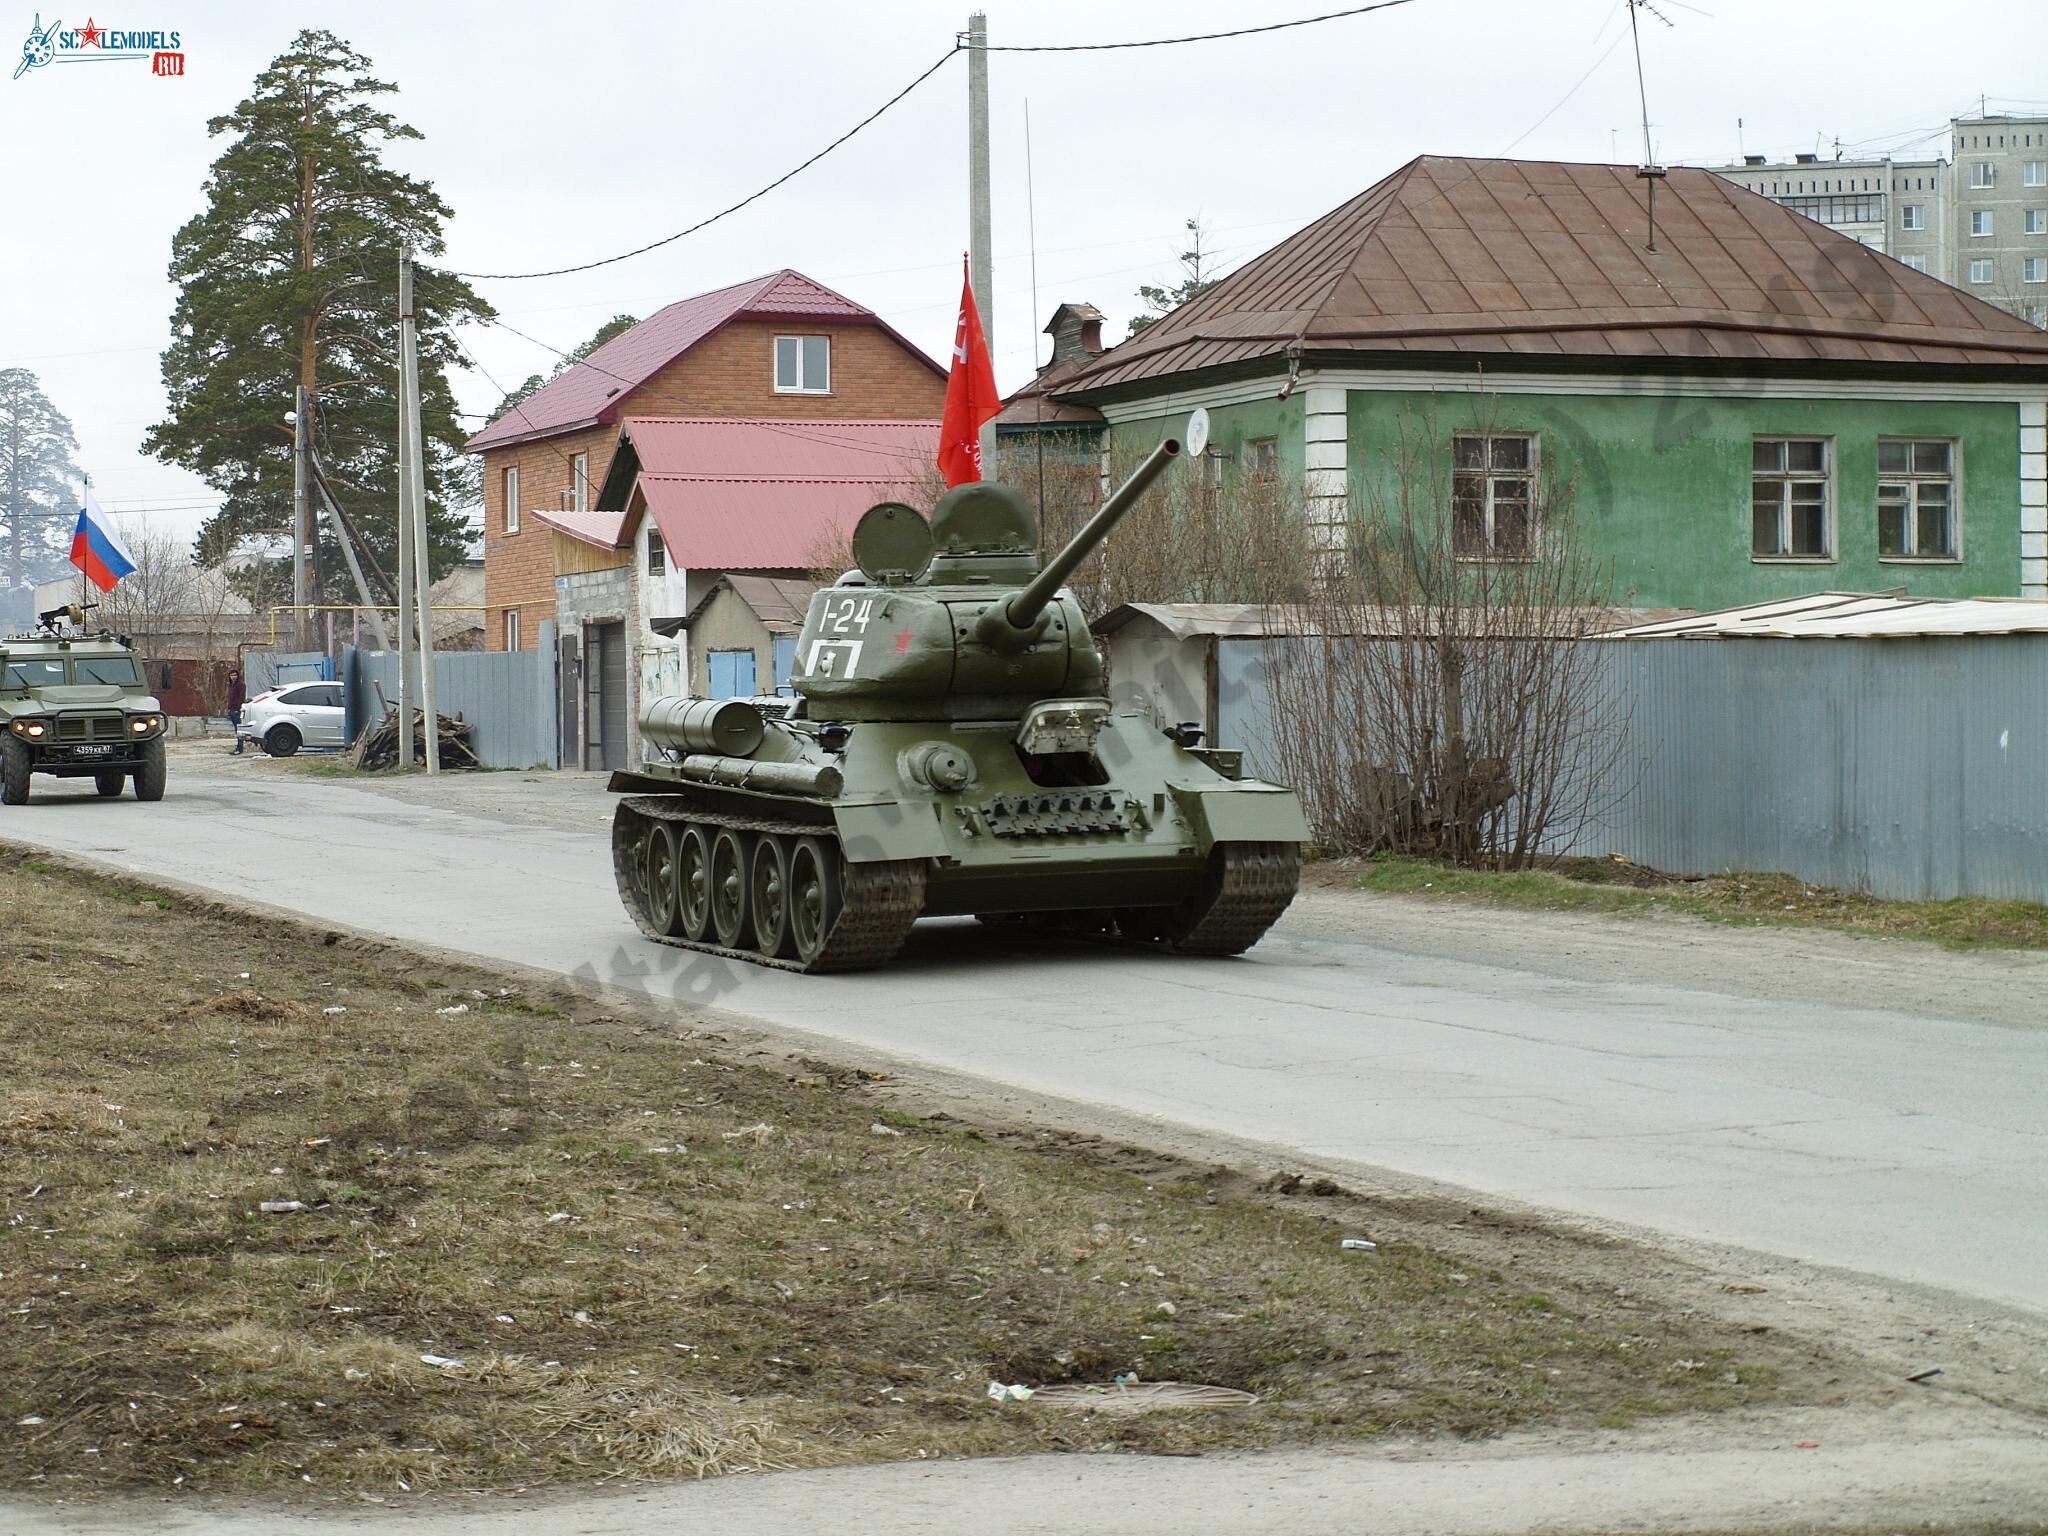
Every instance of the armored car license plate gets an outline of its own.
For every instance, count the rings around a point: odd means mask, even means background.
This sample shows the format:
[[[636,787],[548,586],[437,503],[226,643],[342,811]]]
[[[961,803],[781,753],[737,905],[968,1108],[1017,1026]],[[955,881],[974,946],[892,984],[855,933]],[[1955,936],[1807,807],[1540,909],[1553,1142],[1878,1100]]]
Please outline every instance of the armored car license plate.
[[[71,748],[72,755],[76,757],[99,757],[110,756],[115,752],[114,744],[93,744],[75,746]]]

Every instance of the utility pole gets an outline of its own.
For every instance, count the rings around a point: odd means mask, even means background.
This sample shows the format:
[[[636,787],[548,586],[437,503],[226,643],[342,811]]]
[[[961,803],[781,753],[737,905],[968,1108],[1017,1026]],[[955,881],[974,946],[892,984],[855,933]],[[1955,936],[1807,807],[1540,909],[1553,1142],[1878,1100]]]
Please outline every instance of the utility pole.
[[[415,613],[419,624],[420,702],[424,718],[426,768],[430,777],[439,773],[438,731],[429,549],[424,491],[424,452],[416,318],[412,301],[412,249],[408,244],[400,250],[405,279],[401,305],[402,407],[407,419],[410,454],[407,487],[411,506]]]
[[[970,278],[979,317],[994,360],[995,323],[993,307],[990,178],[990,115],[989,111],[986,14],[978,12],[969,15],[967,32],[969,96],[968,107],[970,218]],[[979,447],[984,476],[994,471],[994,427],[991,421],[980,426]]]
[[[302,653],[307,646],[306,623],[309,585],[308,581],[307,548],[312,535],[306,472],[306,455],[309,438],[308,395],[303,385],[296,389],[292,423],[294,440],[293,469],[292,570],[296,647]]]
[[[398,576],[397,583],[399,658],[399,764],[408,767],[414,762],[414,711],[418,697],[414,681],[414,532],[410,506],[412,481],[411,462],[416,449],[412,440],[412,415],[407,397],[406,344],[410,336],[413,276],[410,247],[403,246],[400,253],[398,302],[401,327],[397,486]]]

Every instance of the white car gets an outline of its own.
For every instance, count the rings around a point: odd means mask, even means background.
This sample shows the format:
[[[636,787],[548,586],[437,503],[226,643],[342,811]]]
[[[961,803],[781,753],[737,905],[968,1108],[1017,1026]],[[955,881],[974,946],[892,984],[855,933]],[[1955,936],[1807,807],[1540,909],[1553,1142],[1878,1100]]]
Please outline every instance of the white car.
[[[238,737],[258,742],[269,756],[288,757],[304,747],[341,748],[345,743],[345,715],[341,683],[314,681],[282,685],[246,702],[238,728]]]

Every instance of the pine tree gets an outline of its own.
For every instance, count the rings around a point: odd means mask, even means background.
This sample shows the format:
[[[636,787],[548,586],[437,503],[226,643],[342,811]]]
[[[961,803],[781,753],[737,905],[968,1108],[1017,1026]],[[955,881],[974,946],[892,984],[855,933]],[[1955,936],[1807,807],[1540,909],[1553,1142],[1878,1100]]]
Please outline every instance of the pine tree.
[[[0,559],[4,559],[5,588],[10,591],[63,573],[77,509],[80,472],[74,460],[77,446],[70,421],[48,400],[32,370],[0,368]]]
[[[332,33],[306,29],[258,76],[252,93],[208,130],[232,138],[205,183],[207,206],[174,237],[170,275],[180,288],[162,368],[171,411],[145,438],[144,450],[198,473],[226,499],[201,533],[201,543],[218,549],[249,533],[291,526],[292,429],[285,419],[302,384],[309,393],[314,444],[348,510],[386,569],[396,569],[398,380],[397,266],[400,245],[409,240],[422,257],[438,256],[449,209],[429,183],[391,169],[382,158],[390,143],[422,136],[376,105],[397,87],[369,75],[370,61]],[[464,281],[421,263],[415,277],[431,570],[438,576],[463,555],[463,522],[446,504],[463,437],[445,374],[457,355],[451,327],[492,313]],[[355,600],[324,524],[323,599]]]
[[[1183,275],[1181,280],[1171,288],[1153,285],[1141,285],[1136,294],[1146,304],[1146,311],[1133,316],[1128,324],[1127,337],[1136,336],[1156,321],[1212,286],[1216,279],[1204,275],[1214,267],[1213,252],[1204,248],[1208,232],[1197,215],[1186,220],[1185,227],[1189,236],[1189,248],[1178,256]]]

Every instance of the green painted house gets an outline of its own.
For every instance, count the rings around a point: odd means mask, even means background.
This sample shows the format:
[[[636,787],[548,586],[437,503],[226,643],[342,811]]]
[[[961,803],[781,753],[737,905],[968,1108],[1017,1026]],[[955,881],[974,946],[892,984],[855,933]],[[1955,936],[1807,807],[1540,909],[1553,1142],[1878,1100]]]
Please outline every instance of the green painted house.
[[[1472,559],[1528,557],[1542,549],[1542,507],[1568,486],[1575,523],[1612,570],[1619,598],[1640,605],[1711,609],[1826,588],[2048,598],[2048,333],[1707,172],[1675,169],[1650,180],[1627,166],[1418,158],[1120,345],[1097,351],[1063,305],[1070,343],[997,421],[999,441],[1016,449],[1044,432],[1112,456],[1176,431],[1192,407],[1208,407],[1224,465],[1298,478],[1319,539],[1341,546],[1345,521],[1386,488],[1402,433],[1427,432],[1450,473],[1456,549]]]

